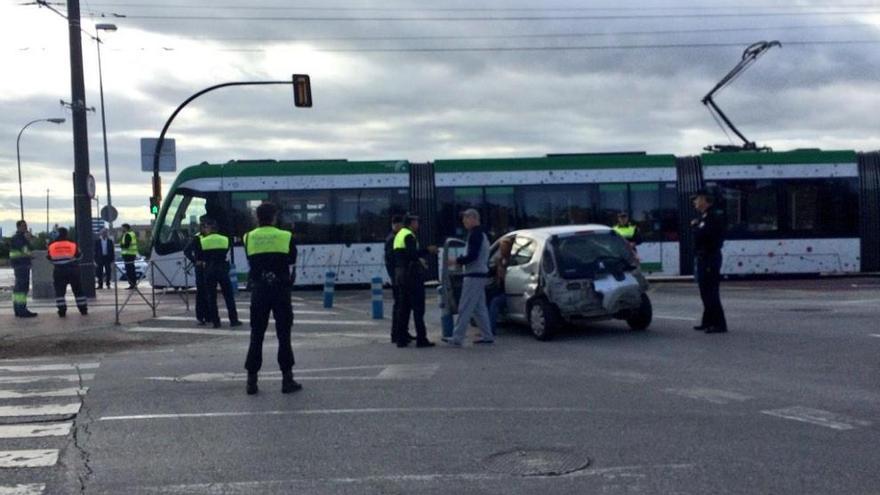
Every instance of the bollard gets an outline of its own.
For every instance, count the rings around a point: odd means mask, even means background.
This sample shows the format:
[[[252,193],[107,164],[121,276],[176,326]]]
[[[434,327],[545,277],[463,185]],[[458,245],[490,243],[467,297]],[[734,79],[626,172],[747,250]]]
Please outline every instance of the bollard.
[[[233,295],[237,295],[239,291],[238,273],[236,267],[234,263],[230,263],[229,268],[229,274],[228,274]]]
[[[335,288],[336,273],[328,270],[325,274],[323,308],[332,308]]]
[[[441,313],[441,325],[443,338],[448,339],[452,337],[454,328],[454,321],[452,313],[446,303],[445,293],[445,289],[442,285],[438,286],[439,300],[439,306]]]
[[[372,319],[383,319],[383,277],[373,277],[371,285],[372,305]]]

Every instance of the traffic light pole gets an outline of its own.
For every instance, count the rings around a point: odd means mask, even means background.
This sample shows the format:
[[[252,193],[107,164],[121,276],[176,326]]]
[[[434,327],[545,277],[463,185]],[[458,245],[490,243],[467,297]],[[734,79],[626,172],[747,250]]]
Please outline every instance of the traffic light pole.
[[[91,201],[88,195],[89,163],[88,137],[81,37],[81,26],[79,0],[68,0],[67,7],[69,31],[72,101],[71,108],[72,114],[74,150],[74,209],[77,240],[82,257],[80,262],[82,286],[85,295],[90,298],[95,298],[95,274],[93,238],[91,220]]]
[[[311,106],[311,97],[308,76],[294,75],[292,81],[264,81],[242,82],[232,82],[220,84],[206,88],[192,95],[179,105],[166,122],[156,143],[153,160],[153,168],[151,210],[154,204],[159,204],[161,197],[161,184],[159,172],[160,155],[167,131],[174,119],[190,102],[207,93],[221,88],[233,86],[276,85],[293,85],[295,101],[297,106]],[[158,218],[158,212],[155,217]]]

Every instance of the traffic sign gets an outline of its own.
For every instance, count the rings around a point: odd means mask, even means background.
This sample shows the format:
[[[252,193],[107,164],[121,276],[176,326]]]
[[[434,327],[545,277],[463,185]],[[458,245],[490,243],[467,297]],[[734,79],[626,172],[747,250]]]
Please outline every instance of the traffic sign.
[[[90,174],[87,179],[87,195],[90,200],[95,199],[96,195],[96,183],[94,177]]]
[[[91,221],[92,230],[93,234],[98,234],[105,226],[104,219],[100,218],[92,218]]]
[[[111,223],[115,221],[118,217],[118,211],[114,206],[110,205],[106,205],[100,210],[100,215],[103,220]]]
[[[160,155],[159,168],[159,172],[172,172],[176,171],[176,149],[175,140],[171,138],[164,139]],[[155,149],[158,139],[156,138],[141,138],[140,142],[141,150],[141,163],[143,172],[153,172],[153,165],[155,154]]]

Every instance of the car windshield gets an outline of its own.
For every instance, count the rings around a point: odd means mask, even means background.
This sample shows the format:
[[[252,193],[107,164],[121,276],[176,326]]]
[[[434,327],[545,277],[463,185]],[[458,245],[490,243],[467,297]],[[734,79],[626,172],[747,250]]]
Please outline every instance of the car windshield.
[[[558,264],[560,275],[564,278],[593,278],[597,275],[604,273],[622,272],[633,268],[633,258],[624,240],[614,233],[602,233],[585,232],[553,237],[551,242]]]

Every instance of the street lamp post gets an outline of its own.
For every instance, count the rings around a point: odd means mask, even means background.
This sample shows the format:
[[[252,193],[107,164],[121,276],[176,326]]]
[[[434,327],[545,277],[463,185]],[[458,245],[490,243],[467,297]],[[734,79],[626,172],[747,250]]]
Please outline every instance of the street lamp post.
[[[107,199],[106,204],[110,207],[112,204],[110,181],[109,164],[107,138],[104,97],[101,56],[101,47],[102,41],[100,38],[100,31],[104,31],[113,32],[117,30],[117,26],[113,24],[98,24],[95,26],[96,32],[95,38],[97,49],[97,54],[99,74],[99,85],[101,112],[104,158],[106,187],[107,193]],[[112,222],[110,222],[111,227],[112,229]]]
[[[57,124],[65,123],[65,118],[48,118],[46,119],[37,119],[28,123],[22,128],[18,134],[16,146],[18,167],[18,181],[20,193],[20,212],[21,220],[24,220],[23,195],[21,167],[20,152],[20,140],[24,130],[34,123],[43,122],[49,122]]]

